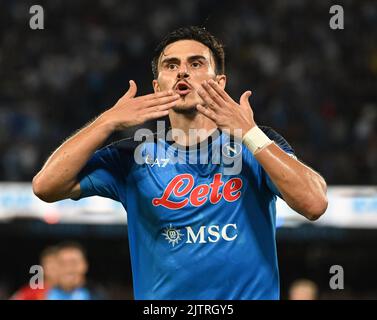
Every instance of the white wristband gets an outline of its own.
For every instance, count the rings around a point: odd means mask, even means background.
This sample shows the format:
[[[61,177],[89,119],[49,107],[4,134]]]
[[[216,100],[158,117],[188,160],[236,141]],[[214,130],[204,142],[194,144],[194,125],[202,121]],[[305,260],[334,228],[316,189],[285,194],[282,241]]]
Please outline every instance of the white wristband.
[[[255,126],[247,132],[244,136],[242,140],[243,142],[248,148],[254,154],[258,151],[271,144],[273,141],[269,139],[267,135],[257,126]]]

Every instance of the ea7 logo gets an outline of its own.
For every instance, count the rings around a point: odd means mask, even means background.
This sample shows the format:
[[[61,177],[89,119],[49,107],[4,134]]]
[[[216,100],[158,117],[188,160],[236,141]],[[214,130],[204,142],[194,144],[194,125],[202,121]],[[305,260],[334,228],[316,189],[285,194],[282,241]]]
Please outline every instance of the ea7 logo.
[[[227,224],[220,229],[220,225],[212,225],[207,228],[207,226],[201,226],[196,233],[191,227],[186,227],[187,233],[187,239],[186,243],[205,243],[209,242],[213,243],[218,242],[221,238],[226,241],[232,241],[236,239],[238,235],[237,232],[237,224]]]
[[[165,167],[168,163],[170,159],[160,158],[162,159],[156,158],[155,160],[148,154],[145,159],[145,163],[153,167],[156,165],[159,167]]]

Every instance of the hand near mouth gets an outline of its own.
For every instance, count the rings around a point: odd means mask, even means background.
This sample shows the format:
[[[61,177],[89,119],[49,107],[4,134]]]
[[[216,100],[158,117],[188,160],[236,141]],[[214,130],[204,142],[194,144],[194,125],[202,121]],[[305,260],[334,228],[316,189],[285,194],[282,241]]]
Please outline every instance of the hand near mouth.
[[[170,109],[174,107],[179,99],[179,95],[172,90],[164,91],[136,97],[137,89],[136,83],[132,80],[130,82],[130,87],[126,93],[118,101],[114,106],[103,113],[102,117],[114,127],[114,130],[122,130],[133,126],[138,125],[150,120],[159,118],[168,115]]]
[[[230,134],[242,138],[252,127],[256,126],[254,119],[253,111],[249,103],[248,99],[251,95],[251,91],[244,92],[240,98],[240,103],[235,102],[212,78],[211,80],[202,82],[201,86],[197,90],[199,96],[203,99],[204,105],[200,104],[196,106],[198,111],[216,123],[219,129],[224,130],[228,130]]]

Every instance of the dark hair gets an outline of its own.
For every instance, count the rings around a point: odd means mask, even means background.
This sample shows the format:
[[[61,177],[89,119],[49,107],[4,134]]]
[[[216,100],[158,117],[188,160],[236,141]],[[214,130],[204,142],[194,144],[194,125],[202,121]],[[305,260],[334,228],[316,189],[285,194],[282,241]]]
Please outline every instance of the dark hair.
[[[169,33],[156,47],[152,61],[152,70],[155,80],[158,76],[158,61],[161,54],[166,47],[170,44],[180,40],[194,40],[199,42],[203,44],[209,48],[214,57],[215,61],[216,73],[221,74],[225,74],[225,56],[224,47],[222,43],[209,32],[204,28],[199,27],[195,26],[189,26],[180,28]]]
[[[40,255],[40,261],[41,261],[50,256],[57,254],[58,250],[59,249],[55,246],[49,246],[42,250],[41,254]]]

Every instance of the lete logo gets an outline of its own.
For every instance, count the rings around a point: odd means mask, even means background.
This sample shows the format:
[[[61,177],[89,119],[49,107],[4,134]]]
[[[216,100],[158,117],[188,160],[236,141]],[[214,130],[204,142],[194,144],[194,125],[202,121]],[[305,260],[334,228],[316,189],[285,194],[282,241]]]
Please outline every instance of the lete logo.
[[[220,173],[214,175],[213,181],[209,184],[203,184],[199,185],[194,188],[194,177],[190,174],[181,174],[172,179],[165,189],[161,198],[153,198],[152,203],[155,207],[160,205],[167,208],[175,210],[183,208],[190,202],[193,206],[197,207],[202,205],[209,200],[212,204],[216,204],[223,198],[229,202],[234,202],[241,197],[242,179],[238,178],[233,178],[229,180],[224,184],[222,180],[222,174]],[[179,201],[173,201],[171,198],[172,195],[179,198],[185,198]],[[222,193],[221,194],[220,189],[223,185]]]

